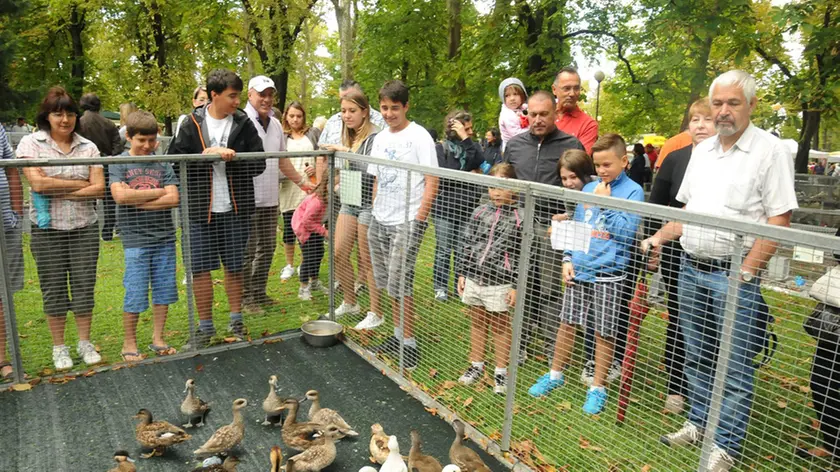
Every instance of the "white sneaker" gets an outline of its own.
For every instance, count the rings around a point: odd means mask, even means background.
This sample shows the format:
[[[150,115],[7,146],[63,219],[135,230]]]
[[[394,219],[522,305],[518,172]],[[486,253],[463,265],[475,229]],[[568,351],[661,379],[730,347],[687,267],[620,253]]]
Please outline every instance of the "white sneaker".
[[[100,363],[102,359],[100,355],[96,350],[92,343],[88,341],[79,341],[77,347],[77,353],[81,356],[84,363],[88,365],[92,365]]]
[[[728,472],[734,465],[734,460],[725,450],[714,444],[709,458],[707,470],[709,472]]]
[[[675,414],[681,414],[683,410],[684,406],[685,400],[681,395],[672,394],[667,396],[665,404],[664,409],[670,413]]]
[[[309,285],[305,286],[300,286],[298,296],[300,300],[307,301],[311,301],[312,299],[311,289]]]
[[[581,375],[581,382],[588,387],[592,386],[594,380],[595,362],[591,360],[586,362],[582,370]]]
[[[687,446],[696,444],[700,441],[702,433],[701,430],[689,421],[686,421],[681,429],[673,433],[666,435],[660,437],[660,441],[669,446]]]
[[[73,363],[70,354],[69,347],[65,345],[61,345],[59,346],[53,346],[53,359],[55,368],[59,371],[71,369],[73,367]]]
[[[384,323],[384,319],[376,314],[372,312],[367,312],[366,317],[353,328],[359,330],[372,330],[378,327]]]
[[[446,290],[440,289],[436,290],[435,291],[435,300],[441,302],[446,302],[448,298],[448,296]]]
[[[622,365],[619,361],[614,361],[611,365],[606,379],[606,383],[610,383],[621,378],[622,372]]]
[[[350,305],[344,302],[342,302],[339,307],[335,309],[334,314],[336,319],[340,318],[347,315],[356,315],[360,313],[360,308],[358,304]]]
[[[471,364],[465,372],[458,380],[459,383],[466,385],[471,385],[480,380],[484,373],[483,367],[482,369]]]
[[[286,265],[282,270],[281,272],[280,279],[283,280],[288,280],[295,275],[295,268],[290,265]]]

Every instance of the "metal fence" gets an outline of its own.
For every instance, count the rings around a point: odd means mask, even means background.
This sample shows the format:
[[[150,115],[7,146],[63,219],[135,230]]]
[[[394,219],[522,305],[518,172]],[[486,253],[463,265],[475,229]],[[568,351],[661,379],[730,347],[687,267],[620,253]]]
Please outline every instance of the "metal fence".
[[[328,154],[329,165],[341,172],[329,173],[327,235],[325,256],[308,246],[304,274],[281,282],[283,241],[278,234],[278,255],[272,259],[266,294],[275,301],[243,315],[247,333],[225,332],[233,302],[226,291],[227,273],[211,270],[212,310],[216,330],[211,349],[243,342],[262,342],[325,314],[346,326],[346,342],[429,404],[431,414],[455,414],[469,424],[482,446],[503,451],[508,461],[537,470],[704,470],[717,443],[733,453],[739,470],[821,470],[829,467],[828,460],[798,457],[795,448],[822,445],[820,429],[837,422],[835,368],[823,366],[810,375],[818,343],[801,328],[817,304],[807,293],[816,280],[837,264],[831,253],[840,253],[840,237],[756,224],[519,181],[414,165],[343,153]],[[23,234],[24,287],[16,293],[8,265],[12,245],[7,236],[0,239],[0,252],[6,268],[0,281],[10,350],[17,382],[44,375],[59,381],[51,355],[57,328],[45,315],[45,268],[64,266],[74,292],[73,271],[86,255],[80,242],[63,246]],[[156,315],[151,308],[126,316],[124,278],[129,268],[123,237],[104,243],[95,235],[98,258],[80,269],[95,270],[91,339],[106,365],[122,362],[125,330],[137,323],[137,351],[151,358],[165,354],[150,351]],[[746,284],[739,275],[746,252],[737,249],[727,265],[687,259],[675,243],[665,250],[661,271],[650,271],[638,245],[666,220],[692,226],[696,241],[716,240],[720,248],[749,248],[757,237],[780,246],[765,273]],[[197,349],[194,258],[187,257],[196,247],[189,216],[190,181],[181,178],[175,241],[177,298],[169,307],[162,340],[180,352],[174,356],[193,355]],[[0,163],[4,167],[88,166],[100,163],[167,162],[185,176],[189,163],[219,161],[207,156],[152,156],[145,158],[26,160]],[[689,433],[690,448],[663,444],[661,438],[684,428],[691,403],[706,427]],[[423,219],[422,192],[437,184],[438,196],[425,223],[415,222],[418,205]],[[245,160],[278,157],[312,158],[316,153],[263,153],[236,157]],[[370,180],[364,166],[378,178],[373,212],[366,211]],[[578,278],[564,281],[563,256],[570,257]],[[78,331],[68,322],[65,345],[76,346]],[[605,387],[606,399],[589,393],[591,383]],[[84,360],[71,351],[76,376]],[[304,287],[310,288],[311,300],[300,299]],[[39,211],[32,200],[36,234]],[[302,263],[298,247],[294,266]],[[832,345],[821,343],[824,355]]]

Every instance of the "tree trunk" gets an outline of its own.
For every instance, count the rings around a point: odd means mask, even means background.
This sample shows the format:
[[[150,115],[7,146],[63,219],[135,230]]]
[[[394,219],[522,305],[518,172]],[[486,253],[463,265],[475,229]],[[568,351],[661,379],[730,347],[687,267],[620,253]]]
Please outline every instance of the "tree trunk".
[[[339,38],[342,80],[353,80],[353,69],[355,26],[353,19],[353,5],[350,0],[331,0],[335,10],[338,27]]]
[[[84,52],[82,36],[85,26],[85,15],[84,11],[80,11],[78,5],[71,5],[68,29],[71,39],[72,48],[71,65],[71,82],[68,88],[69,94],[78,100],[81,96],[83,92],[85,83],[85,75]]]
[[[808,169],[809,156],[814,136],[819,132],[821,117],[821,112],[817,110],[808,110],[807,105],[803,107],[803,120],[798,147],[795,160],[795,173],[807,173]]]

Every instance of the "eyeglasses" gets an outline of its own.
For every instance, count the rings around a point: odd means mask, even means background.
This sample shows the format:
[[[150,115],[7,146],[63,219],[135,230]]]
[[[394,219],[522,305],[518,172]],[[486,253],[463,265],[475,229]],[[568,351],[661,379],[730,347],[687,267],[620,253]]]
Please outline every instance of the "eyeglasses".
[[[581,90],[581,86],[577,85],[579,86],[568,86],[560,87],[559,89],[563,92],[568,93],[573,91],[576,92],[580,92]]]
[[[76,113],[72,112],[50,112],[50,117],[57,119],[73,119],[77,117]]]

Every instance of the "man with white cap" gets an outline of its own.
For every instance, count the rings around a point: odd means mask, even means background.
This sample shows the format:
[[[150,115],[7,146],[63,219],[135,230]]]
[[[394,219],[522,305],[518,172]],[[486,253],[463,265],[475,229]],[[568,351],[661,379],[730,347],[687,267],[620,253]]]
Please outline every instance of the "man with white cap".
[[[279,179],[288,178],[306,190],[311,190],[311,184],[297,172],[289,159],[268,158],[264,172],[253,179],[254,186],[255,212],[252,216],[244,268],[243,309],[246,313],[263,313],[262,306],[276,304],[266,293],[268,274],[276,246],[276,236],[279,201]],[[275,88],[273,80],[265,76],[261,75],[251,78],[248,84],[248,102],[244,110],[254,124],[261,139],[265,152],[278,152],[285,151],[285,138],[281,124],[273,112]]]

